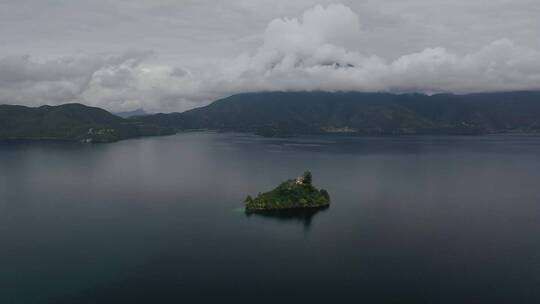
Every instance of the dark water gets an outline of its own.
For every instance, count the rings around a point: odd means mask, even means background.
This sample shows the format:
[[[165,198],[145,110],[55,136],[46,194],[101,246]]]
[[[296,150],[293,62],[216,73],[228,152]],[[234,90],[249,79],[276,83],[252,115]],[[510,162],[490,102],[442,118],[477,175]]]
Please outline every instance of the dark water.
[[[405,303],[540,303],[540,137],[524,136],[361,138],[347,137],[316,137],[282,140],[230,134],[192,133],[167,137],[132,140],[112,144],[88,145],[61,143],[0,143],[0,303]],[[268,190],[284,179],[301,174],[307,168],[313,172],[315,184],[328,190],[332,198],[332,207],[315,214],[271,216],[245,215],[239,208],[245,195]]]

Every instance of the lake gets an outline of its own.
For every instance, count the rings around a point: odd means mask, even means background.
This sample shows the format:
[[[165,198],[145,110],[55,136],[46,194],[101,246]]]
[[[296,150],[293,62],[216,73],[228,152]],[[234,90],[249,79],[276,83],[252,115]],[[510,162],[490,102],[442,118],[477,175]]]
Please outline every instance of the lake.
[[[516,135],[498,135],[475,137],[383,137],[321,136],[275,139],[239,134],[199,132],[94,145],[56,142],[0,142],[0,303],[12,304],[35,303],[510,303],[540,303],[540,136]],[[270,190],[284,180],[301,174],[306,170],[312,170],[314,185],[328,190],[332,200],[330,208],[314,214],[283,216],[246,215],[241,208],[246,195]]]

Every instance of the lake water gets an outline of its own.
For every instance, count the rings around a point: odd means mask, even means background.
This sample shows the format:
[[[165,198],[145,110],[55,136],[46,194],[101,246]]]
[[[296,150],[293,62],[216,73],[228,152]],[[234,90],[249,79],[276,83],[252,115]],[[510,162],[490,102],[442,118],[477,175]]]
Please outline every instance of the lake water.
[[[0,303],[433,303],[540,303],[540,137],[521,135],[473,137],[402,137],[366,138],[329,136],[271,139],[239,134],[187,133],[173,136],[138,139],[99,145],[14,142],[0,143]],[[329,209],[311,215],[278,217],[245,215],[241,208],[246,195],[269,190],[285,179],[299,175],[308,169],[313,172],[314,184],[329,191],[333,202]]]

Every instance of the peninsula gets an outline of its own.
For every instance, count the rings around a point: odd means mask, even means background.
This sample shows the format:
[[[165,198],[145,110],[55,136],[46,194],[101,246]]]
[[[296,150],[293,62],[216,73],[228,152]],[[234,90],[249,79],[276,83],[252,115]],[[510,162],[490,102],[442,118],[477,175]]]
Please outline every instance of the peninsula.
[[[43,106],[35,108],[22,106],[6,105],[0,105],[0,142],[4,140],[50,140],[73,141],[88,143],[102,143],[113,142],[125,139],[149,136],[169,135],[174,134],[174,130],[170,128],[119,117],[99,108],[86,106],[81,104],[74,103],[55,106]]]
[[[323,208],[329,206],[330,202],[330,198],[328,193],[325,189],[317,190],[312,184],[312,172],[306,171],[303,175],[296,178],[288,180],[280,184],[278,187],[271,191],[263,193],[259,193],[255,199],[249,196],[245,199],[246,207],[246,212],[269,211],[316,208]]]

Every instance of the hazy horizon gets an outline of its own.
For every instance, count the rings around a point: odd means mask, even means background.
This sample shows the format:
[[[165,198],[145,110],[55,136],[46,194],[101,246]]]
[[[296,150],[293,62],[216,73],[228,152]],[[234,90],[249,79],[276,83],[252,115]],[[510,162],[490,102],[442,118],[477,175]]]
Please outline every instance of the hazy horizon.
[[[250,94],[264,94],[281,93],[285,94],[306,93],[317,93],[340,94],[356,93],[365,94],[381,94],[404,95],[423,95],[427,96],[442,95],[456,95],[460,96],[482,94],[506,94],[533,93],[540,92],[540,90],[525,90],[503,91],[494,91],[463,93],[462,94],[456,93],[437,93],[431,94],[423,92],[378,92],[346,91],[328,91],[316,90],[312,91],[302,90],[295,90],[293,91],[270,91],[248,92],[242,92],[224,96],[214,100],[211,100],[207,103],[202,103],[192,108],[184,109],[186,110],[164,112],[156,111],[158,112],[147,111],[142,107],[131,110],[123,111],[109,111],[110,113],[117,114],[130,114],[124,117],[130,117],[134,114],[141,114],[145,115],[179,113],[198,108],[202,108],[206,106],[222,99],[225,99],[239,95]],[[53,106],[60,106],[70,104],[80,104],[91,107],[99,107],[84,102],[74,101],[58,104],[51,104],[47,103],[39,105],[21,105],[23,106],[31,107]],[[17,104],[4,104],[0,103],[0,105],[17,106]]]

